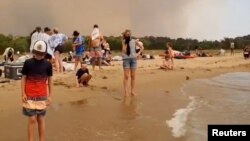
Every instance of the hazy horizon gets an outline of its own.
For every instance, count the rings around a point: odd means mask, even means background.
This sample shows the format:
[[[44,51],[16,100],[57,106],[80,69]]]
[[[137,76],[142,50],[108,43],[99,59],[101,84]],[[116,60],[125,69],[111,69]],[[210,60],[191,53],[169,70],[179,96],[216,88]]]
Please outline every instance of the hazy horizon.
[[[66,0],[21,0],[0,0],[0,33],[18,35],[29,35],[32,30],[37,26],[46,27],[44,26],[54,27],[58,27],[60,31],[70,36],[73,30],[78,30],[82,35],[86,35],[91,32],[93,24],[98,24],[102,33],[107,36],[118,36],[126,29],[131,29],[134,36],[140,37],[147,36],[166,36],[172,38],[191,38],[201,40],[219,40],[225,37],[234,37],[248,35],[250,32],[250,20],[247,15],[250,11],[247,5],[250,5],[250,1],[246,0],[240,0],[236,1],[232,0],[156,0],[129,0],[125,1],[121,0],[97,0],[93,1],[89,0],[74,0],[70,1]]]

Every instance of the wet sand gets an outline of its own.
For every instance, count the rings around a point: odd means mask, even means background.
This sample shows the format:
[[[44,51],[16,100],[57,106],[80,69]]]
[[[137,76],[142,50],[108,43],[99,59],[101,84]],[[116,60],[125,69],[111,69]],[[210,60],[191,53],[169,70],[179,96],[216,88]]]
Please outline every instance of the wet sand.
[[[186,140],[186,136],[177,138],[172,135],[171,129],[166,125],[166,121],[172,118],[176,110],[187,106],[189,102],[188,96],[182,95],[179,89],[187,82],[199,78],[207,78],[230,72],[250,72],[250,60],[244,60],[240,53],[232,57],[230,56],[217,57],[199,58],[184,60],[175,60],[175,67],[173,71],[166,71],[158,69],[162,62],[162,59],[158,58],[154,60],[139,60],[138,67],[136,85],[136,91],[138,95],[136,98],[130,97],[125,99],[122,94],[122,78],[123,74],[121,64],[123,62],[114,62],[115,66],[105,67],[104,70],[96,70],[93,72],[89,66],[90,71],[94,77],[89,87],[75,88],[74,72],[67,72],[63,74],[54,74],[53,103],[48,109],[46,120],[46,140],[51,141],[80,141],[84,140],[99,141],[150,141],[154,140],[159,141],[181,141]],[[12,81],[9,83],[0,84],[0,140],[7,141],[20,141],[26,139],[26,130],[27,118],[21,115],[20,85],[20,81]],[[220,99],[223,98],[219,96],[216,98]]]

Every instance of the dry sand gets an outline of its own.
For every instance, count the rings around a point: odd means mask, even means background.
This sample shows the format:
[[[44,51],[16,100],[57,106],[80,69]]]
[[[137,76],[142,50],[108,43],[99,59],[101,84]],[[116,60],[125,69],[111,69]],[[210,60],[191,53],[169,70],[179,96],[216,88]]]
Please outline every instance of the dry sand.
[[[48,108],[48,112],[46,118],[46,140],[51,141],[81,141],[85,140],[92,141],[165,141],[182,141],[186,137],[176,138],[172,136],[170,128],[166,125],[165,121],[171,118],[174,112],[178,109],[186,106],[189,100],[188,97],[179,95],[178,92],[180,88],[186,81],[190,81],[199,78],[206,78],[229,72],[240,72],[245,71],[250,72],[250,60],[244,60],[241,53],[234,56],[225,56],[198,58],[183,60],[175,60],[175,65],[174,70],[166,71],[158,69],[162,62],[161,57],[154,60],[139,60],[136,81],[136,91],[138,95],[136,98],[128,98],[124,99],[122,93],[122,82],[123,74],[121,62],[114,62],[114,66],[104,67],[104,70],[98,70],[92,71],[90,66],[90,71],[94,77],[91,81],[89,87],[75,88],[74,72],[69,72],[54,75],[54,84],[52,100],[53,104]],[[27,119],[21,113],[20,81],[13,80],[9,83],[0,84],[0,141],[24,141],[26,138],[26,129]]]

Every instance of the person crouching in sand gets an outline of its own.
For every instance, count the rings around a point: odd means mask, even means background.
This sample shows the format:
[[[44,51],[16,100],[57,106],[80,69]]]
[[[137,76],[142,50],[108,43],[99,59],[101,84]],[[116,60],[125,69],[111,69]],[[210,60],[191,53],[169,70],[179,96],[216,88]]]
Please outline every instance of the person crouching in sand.
[[[128,92],[129,78],[131,79],[131,95],[134,96],[136,95],[134,89],[135,91],[135,79],[137,64],[137,59],[139,55],[140,55],[144,48],[136,40],[131,38],[131,31],[129,30],[125,30],[124,34],[123,32],[122,50],[123,65],[124,75],[124,96],[129,96]],[[136,54],[136,46],[140,47],[140,52],[139,50]]]
[[[167,55],[166,55],[162,65],[159,67],[162,69],[168,70],[172,70],[173,68],[170,57]]]
[[[172,44],[168,42],[166,45],[167,49],[166,47],[165,55],[164,53],[165,58],[162,65],[159,67],[162,69],[169,70],[173,70],[173,61],[174,57],[172,48]]]
[[[76,85],[77,87],[84,86],[88,86],[88,83],[92,77],[93,76],[89,74],[89,71],[86,64],[81,64],[81,68],[79,69],[78,70],[76,74]]]
[[[34,57],[25,61],[22,71],[22,77],[21,82],[23,109],[23,114],[28,117],[28,141],[34,141],[34,132],[35,124],[38,123],[38,125],[39,141],[44,141],[45,122],[46,108],[50,105],[51,101],[52,78],[52,65],[46,59],[45,61],[45,56],[47,52],[47,46],[45,42],[43,41],[37,41],[34,45],[32,52],[34,55]]]

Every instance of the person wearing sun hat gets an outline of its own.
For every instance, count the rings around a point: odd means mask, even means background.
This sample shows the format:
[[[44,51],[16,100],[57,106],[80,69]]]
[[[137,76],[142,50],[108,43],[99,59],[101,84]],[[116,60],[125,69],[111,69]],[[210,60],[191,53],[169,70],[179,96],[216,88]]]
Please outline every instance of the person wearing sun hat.
[[[45,42],[43,41],[38,41],[36,42],[35,42],[32,50],[33,56],[33,58],[31,58],[25,61],[22,69],[21,90],[22,95],[21,95],[23,110],[23,115],[27,116],[28,118],[28,139],[29,141],[34,140],[34,133],[35,123],[38,123],[39,139],[39,141],[43,141],[44,139],[45,123],[46,107],[50,105],[51,101],[52,76],[52,64],[45,60],[45,56],[47,52],[47,46]]]

